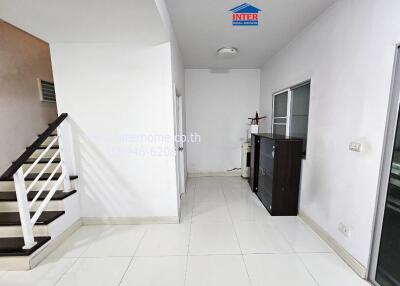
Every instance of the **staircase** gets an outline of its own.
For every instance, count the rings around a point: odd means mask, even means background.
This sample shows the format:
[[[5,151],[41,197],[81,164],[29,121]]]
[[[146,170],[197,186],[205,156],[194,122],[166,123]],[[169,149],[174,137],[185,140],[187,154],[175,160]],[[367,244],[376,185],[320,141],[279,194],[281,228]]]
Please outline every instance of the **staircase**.
[[[63,146],[65,132],[63,132],[68,115],[64,113],[59,116],[35,141],[17,160],[13,162],[0,178],[0,270],[24,270],[31,269],[46,256],[46,249],[51,249],[51,245],[55,246],[73,225],[79,221],[79,203],[74,182],[78,177],[69,175],[68,169],[65,163],[65,154]]]

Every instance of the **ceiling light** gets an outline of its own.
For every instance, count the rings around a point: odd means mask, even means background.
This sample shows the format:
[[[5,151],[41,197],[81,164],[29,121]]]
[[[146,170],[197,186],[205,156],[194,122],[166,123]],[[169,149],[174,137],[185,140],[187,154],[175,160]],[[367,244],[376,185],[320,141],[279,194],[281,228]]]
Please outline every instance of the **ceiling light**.
[[[238,53],[238,49],[234,47],[223,47],[217,50],[217,55],[222,57],[225,58],[230,58],[236,56]]]

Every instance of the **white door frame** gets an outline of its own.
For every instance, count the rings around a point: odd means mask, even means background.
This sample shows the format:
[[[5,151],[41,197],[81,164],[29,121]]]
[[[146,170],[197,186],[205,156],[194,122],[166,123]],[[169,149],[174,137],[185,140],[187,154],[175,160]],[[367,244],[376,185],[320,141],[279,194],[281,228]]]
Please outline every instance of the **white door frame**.
[[[181,140],[175,141],[176,161],[177,183],[179,196],[184,193],[185,193],[186,189],[185,163],[185,142],[183,142],[182,138],[184,134],[183,125],[183,99],[181,94],[177,91],[175,83],[173,86],[174,107],[175,137]]]

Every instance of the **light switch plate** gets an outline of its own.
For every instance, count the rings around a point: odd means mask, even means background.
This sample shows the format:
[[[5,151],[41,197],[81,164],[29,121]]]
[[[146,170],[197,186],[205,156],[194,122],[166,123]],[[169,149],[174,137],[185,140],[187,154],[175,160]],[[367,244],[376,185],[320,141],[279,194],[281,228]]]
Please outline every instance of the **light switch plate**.
[[[357,152],[361,152],[362,147],[361,143],[355,142],[351,142],[349,147],[350,151]]]

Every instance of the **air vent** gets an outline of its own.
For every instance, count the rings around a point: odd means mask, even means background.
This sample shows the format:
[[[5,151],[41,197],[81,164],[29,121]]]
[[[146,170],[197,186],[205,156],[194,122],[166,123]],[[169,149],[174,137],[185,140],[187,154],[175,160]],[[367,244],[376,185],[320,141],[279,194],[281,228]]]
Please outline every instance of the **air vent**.
[[[40,96],[40,100],[43,102],[56,102],[56,97],[54,83],[38,79],[39,90]]]

